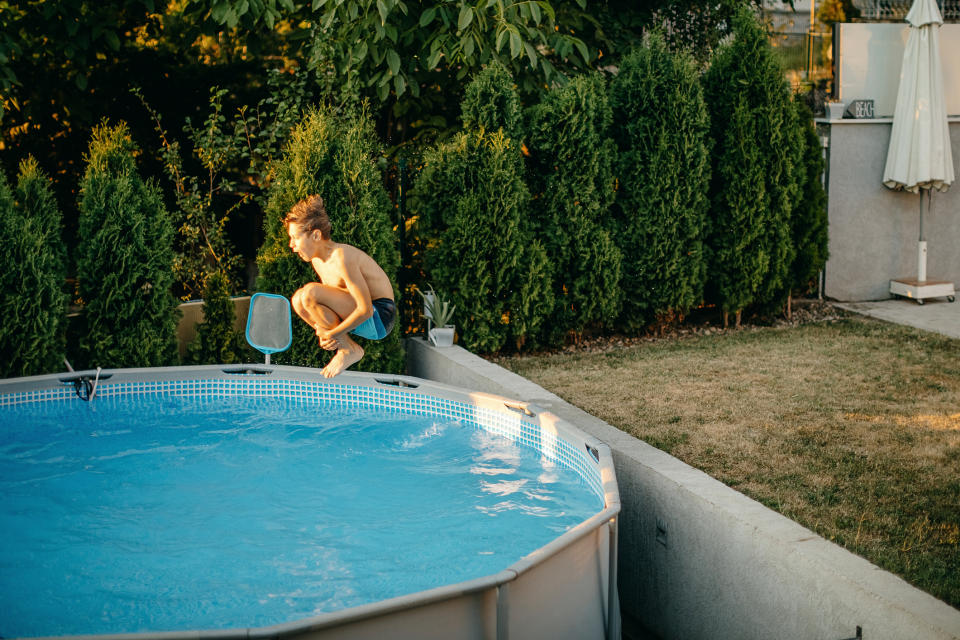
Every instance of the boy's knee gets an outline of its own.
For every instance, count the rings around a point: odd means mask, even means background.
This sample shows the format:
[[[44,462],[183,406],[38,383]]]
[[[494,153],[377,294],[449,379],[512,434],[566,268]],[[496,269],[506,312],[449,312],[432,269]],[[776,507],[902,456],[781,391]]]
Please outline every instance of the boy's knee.
[[[314,283],[308,283],[296,291],[291,298],[291,303],[295,306],[301,306],[308,302],[312,299],[311,293],[311,289],[317,285]]]

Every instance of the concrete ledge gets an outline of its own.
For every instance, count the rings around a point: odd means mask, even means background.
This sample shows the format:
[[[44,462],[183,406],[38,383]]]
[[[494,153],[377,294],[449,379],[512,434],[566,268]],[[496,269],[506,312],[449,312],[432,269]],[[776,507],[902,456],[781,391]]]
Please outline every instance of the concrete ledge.
[[[177,326],[178,346],[180,358],[183,359],[186,354],[188,344],[193,341],[196,336],[196,325],[204,320],[203,308],[204,300],[196,300],[180,304],[179,308],[182,314]],[[243,332],[245,329],[251,296],[231,297],[235,310],[234,329]]]
[[[960,638],[960,611],[955,609],[674,458],[580,410],[528,380],[457,347],[436,349],[417,337],[407,341],[407,365],[410,375],[535,403],[610,445],[613,452],[622,503],[619,527],[619,586],[625,636],[695,639],[757,639],[838,640],[856,637],[858,626],[866,640],[944,640]]]

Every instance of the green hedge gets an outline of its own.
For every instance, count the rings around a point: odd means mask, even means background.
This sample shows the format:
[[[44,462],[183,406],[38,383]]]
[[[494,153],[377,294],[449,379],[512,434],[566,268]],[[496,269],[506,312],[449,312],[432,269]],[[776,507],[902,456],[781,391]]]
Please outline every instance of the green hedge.
[[[74,366],[137,367],[172,365],[177,361],[176,325],[180,314],[171,288],[173,284],[173,227],[157,186],[153,181],[144,182],[137,173],[134,157],[137,150],[124,123],[113,127],[104,123],[94,129],[86,160],[86,171],[80,186],[79,245],[77,251],[77,290],[84,307],[80,328],[78,361]]]
[[[710,175],[707,112],[695,62],[688,55],[671,52],[658,32],[648,37],[643,46],[625,57],[611,86],[611,100],[614,120],[622,128],[618,139],[617,175],[619,180],[616,203],[616,240],[624,254],[623,280],[624,304],[619,324],[624,330],[637,331],[661,318],[682,316],[702,300],[706,265],[703,247]]]
[[[552,310],[550,271],[543,247],[533,239],[532,232],[524,217],[530,195],[524,182],[521,156],[516,144],[499,130],[493,134],[480,131],[461,132],[451,141],[426,152],[424,165],[413,194],[415,209],[419,215],[418,233],[426,237],[427,252],[424,258],[427,280],[443,295],[450,298],[456,306],[455,320],[461,344],[472,351],[494,352],[509,344],[520,347],[538,332],[545,316]]]
[[[774,305],[785,298],[790,286],[788,272],[794,256],[790,233],[790,218],[797,191],[793,163],[800,140],[788,87],[777,57],[770,44],[765,31],[751,9],[744,7],[739,10],[734,20],[734,40],[718,52],[703,80],[710,115],[713,142],[710,225],[708,243],[710,251],[708,297],[726,312],[739,312],[752,303]]]
[[[314,194],[322,195],[331,222],[333,240],[359,247],[380,264],[396,287],[396,279],[400,258],[398,240],[390,217],[392,208],[382,183],[382,175],[372,159],[379,149],[370,121],[365,111],[354,118],[344,118],[323,107],[307,111],[301,123],[292,131],[276,171],[276,177],[269,190],[265,214],[266,239],[258,255],[259,276],[257,282],[257,290],[280,294],[290,298],[296,290],[318,277],[311,267],[290,251],[288,234],[282,222],[289,209],[299,200]],[[404,354],[401,340],[402,329],[399,325],[382,341],[360,340],[366,354],[355,369],[399,373],[404,370]],[[329,354],[319,347],[315,332],[305,323],[294,317],[294,341],[289,351],[274,356],[272,360],[278,363],[320,367]]]
[[[21,163],[16,189],[11,190],[4,175],[0,171],[0,244],[4,249],[0,254],[0,347],[0,378],[43,374],[64,370],[65,340],[67,296],[64,291],[66,264],[65,250],[61,234],[61,214],[53,195],[49,178],[41,171],[33,157]]]
[[[553,287],[555,306],[544,329],[545,342],[556,344],[570,331],[579,337],[588,327],[611,324],[619,311],[621,300],[620,278],[622,255],[609,234],[610,208],[614,195],[613,163],[616,147],[609,134],[612,118],[603,78],[598,74],[577,76],[569,83],[546,94],[541,102],[529,110],[527,135],[529,182],[533,196],[529,216],[536,226],[537,237],[543,242],[554,278]]]
[[[522,112],[520,100],[515,89],[511,74],[503,65],[494,62],[477,73],[466,87],[462,106],[462,119],[465,129],[472,130],[482,129],[491,133],[501,128],[507,137],[514,140],[519,140],[522,133]]]
[[[796,168],[797,186],[797,201],[791,217],[792,239],[796,256],[791,268],[790,285],[793,290],[806,293],[816,287],[816,279],[819,271],[824,268],[828,253],[826,194],[821,181],[824,165],[821,143],[814,126],[812,113],[802,101],[795,99],[794,104],[802,138]]]
[[[495,352],[507,346],[519,349],[535,344],[554,305],[551,282],[553,270],[529,214],[530,194],[525,181],[520,142],[509,135],[509,129],[520,125],[519,103],[510,75],[502,67],[492,64],[470,81],[462,107],[466,131],[424,153],[422,170],[411,194],[412,206],[417,215],[417,232],[425,249],[424,263],[427,281],[456,305],[455,321],[461,344],[472,351]],[[489,101],[489,109],[483,109],[484,99]]]

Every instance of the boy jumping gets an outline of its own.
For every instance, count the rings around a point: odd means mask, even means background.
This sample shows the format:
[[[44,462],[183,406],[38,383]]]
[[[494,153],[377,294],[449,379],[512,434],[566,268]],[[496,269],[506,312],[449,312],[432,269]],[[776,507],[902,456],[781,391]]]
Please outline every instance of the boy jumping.
[[[292,207],[284,221],[290,239],[289,246],[303,260],[310,263],[319,277],[319,282],[311,282],[299,289],[292,297],[292,308],[307,324],[314,328],[322,349],[337,352],[322,371],[325,377],[332,378],[361,359],[365,351],[347,334],[351,333],[376,341],[387,336],[393,328],[396,310],[392,285],[383,269],[366,253],[357,247],[332,241],[330,222],[321,197],[313,194]]]

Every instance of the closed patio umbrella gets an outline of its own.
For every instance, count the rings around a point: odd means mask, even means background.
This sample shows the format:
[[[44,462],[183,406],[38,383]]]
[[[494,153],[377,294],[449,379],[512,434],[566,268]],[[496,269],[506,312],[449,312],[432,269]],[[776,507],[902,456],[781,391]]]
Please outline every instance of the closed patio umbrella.
[[[920,203],[920,232],[918,246],[918,273],[916,279],[892,280],[890,284],[891,293],[916,299],[921,305],[924,298],[946,296],[952,301],[955,296],[953,283],[928,281],[926,275],[926,242],[923,230],[924,190],[929,210],[932,190],[947,191],[954,178],[954,174],[942,78],[939,41],[939,30],[942,20],[936,0],[915,0],[906,18],[910,25],[909,35],[903,58],[898,94],[883,180],[883,184],[889,188],[919,193]]]

